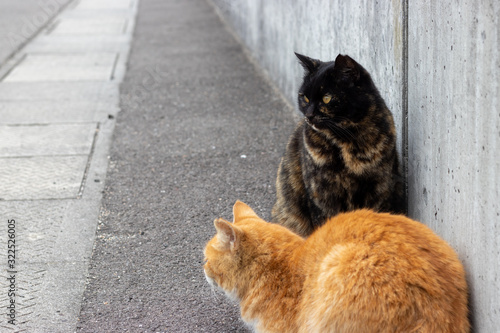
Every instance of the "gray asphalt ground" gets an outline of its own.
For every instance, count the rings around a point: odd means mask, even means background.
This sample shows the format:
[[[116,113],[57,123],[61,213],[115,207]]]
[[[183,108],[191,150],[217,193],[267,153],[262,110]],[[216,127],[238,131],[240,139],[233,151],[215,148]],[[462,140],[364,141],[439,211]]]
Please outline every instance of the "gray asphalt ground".
[[[214,234],[213,219],[220,216],[231,219],[232,206],[236,199],[243,200],[268,220],[274,199],[276,170],[288,138],[294,126],[293,111],[247,58],[241,46],[225,27],[210,4],[202,0],[167,1],[163,0],[141,0],[127,73],[121,87],[121,111],[117,116],[97,233],[78,326],[78,332],[247,332],[236,305],[229,302],[221,293],[212,291],[205,280],[202,268],[204,245]]]

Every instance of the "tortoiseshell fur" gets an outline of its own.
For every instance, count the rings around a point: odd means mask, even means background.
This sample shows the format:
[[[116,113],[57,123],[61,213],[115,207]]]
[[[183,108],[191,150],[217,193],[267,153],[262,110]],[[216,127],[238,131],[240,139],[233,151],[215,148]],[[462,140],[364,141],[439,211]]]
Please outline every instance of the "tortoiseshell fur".
[[[277,199],[272,212],[272,221],[283,225],[303,236],[307,236],[329,218],[341,213],[361,208],[369,208],[381,212],[404,213],[404,190],[399,168],[398,155],[396,148],[396,133],[392,115],[374,84],[368,72],[360,65],[348,56],[339,55],[334,62],[323,62],[297,54],[305,70],[303,84],[299,90],[298,103],[300,111],[304,114],[304,119],[300,121],[290,139],[279,167],[276,184],[277,192]]]

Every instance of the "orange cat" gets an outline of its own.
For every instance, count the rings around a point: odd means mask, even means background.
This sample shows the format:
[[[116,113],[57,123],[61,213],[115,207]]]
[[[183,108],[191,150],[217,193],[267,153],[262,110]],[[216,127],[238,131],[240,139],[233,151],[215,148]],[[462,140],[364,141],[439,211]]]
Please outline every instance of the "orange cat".
[[[403,216],[377,213],[365,209],[338,215],[319,228],[309,238],[304,239],[280,225],[268,223],[259,218],[247,205],[238,201],[233,208],[234,224],[218,218],[214,223],[218,233],[208,243],[205,249],[206,262],[204,266],[206,278],[212,286],[219,285],[230,297],[239,301],[243,320],[258,332],[303,333],[322,332],[449,332],[458,333],[470,331],[467,304],[467,287],[462,266],[452,248],[424,225]]]

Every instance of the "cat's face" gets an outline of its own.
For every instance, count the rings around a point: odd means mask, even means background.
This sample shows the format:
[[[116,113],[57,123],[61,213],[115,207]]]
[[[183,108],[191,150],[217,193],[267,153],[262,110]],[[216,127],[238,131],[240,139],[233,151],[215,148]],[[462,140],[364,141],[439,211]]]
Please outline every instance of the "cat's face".
[[[378,93],[369,75],[364,68],[348,56],[338,55],[334,62],[324,62],[301,55],[296,54],[305,70],[304,79],[298,94],[298,102],[299,110],[303,113],[308,124],[317,131],[325,131],[338,132],[347,127],[354,125],[365,117],[370,107],[375,101],[374,95]]]

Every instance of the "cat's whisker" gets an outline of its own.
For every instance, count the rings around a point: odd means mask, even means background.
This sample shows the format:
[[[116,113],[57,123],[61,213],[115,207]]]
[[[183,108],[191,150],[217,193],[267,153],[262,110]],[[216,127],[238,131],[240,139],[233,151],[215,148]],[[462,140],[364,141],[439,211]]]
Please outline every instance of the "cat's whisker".
[[[333,132],[338,135],[341,136],[348,141],[349,141],[356,144],[358,143],[356,142],[360,140],[360,138],[356,138],[356,136],[348,129],[342,127],[335,123],[330,120],[326,120],[328,121],[325,121],[325,125]]]
[[[355,140],[355,136],[354,138],[353,134],[334,123],[329,121],[324,121],[325,125],[335,134],[341,137],[347,141],[351,141],[354,142]]]
[[[211,297],[215,300],[214,301],[218,302],[220,298],[219,297],[217,290],[218,289],[214,286],[210,284],[209,285],[210,293]]]
[[[219,301],[219,298],[215,289],[215,287],[211,287],[210,290],[211,288],[211,294],[213,298],[217,301]]]

